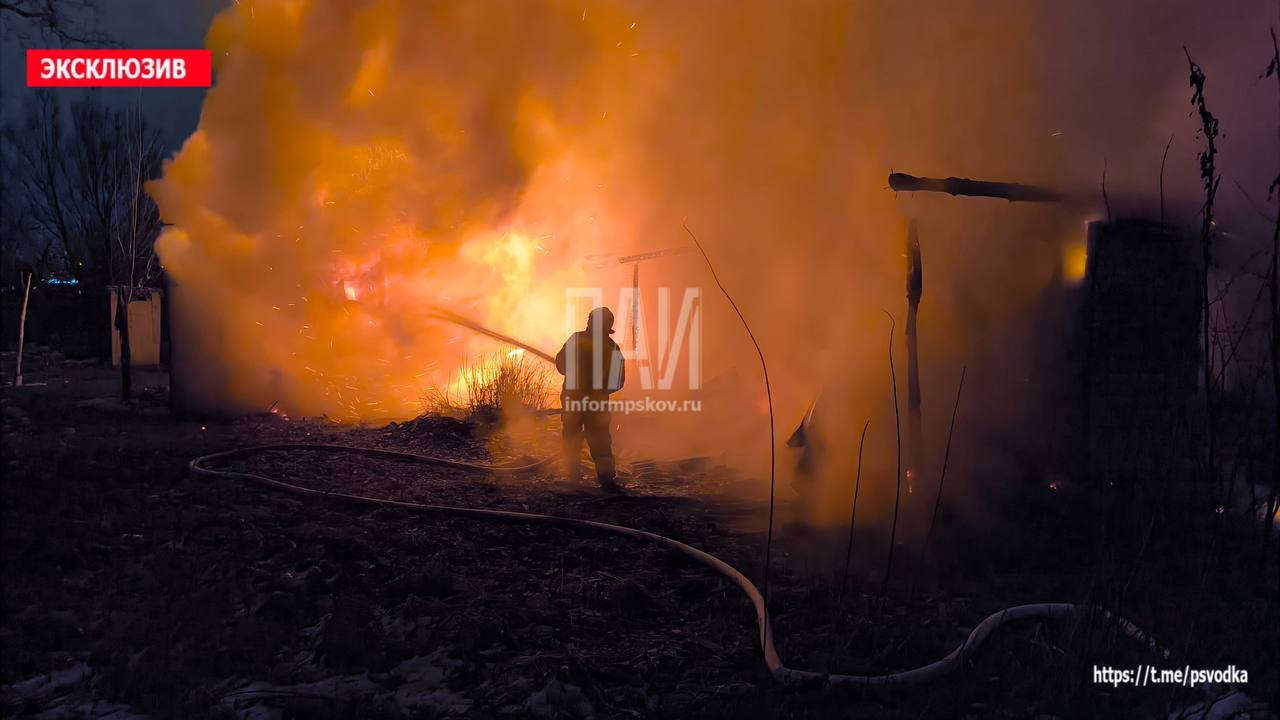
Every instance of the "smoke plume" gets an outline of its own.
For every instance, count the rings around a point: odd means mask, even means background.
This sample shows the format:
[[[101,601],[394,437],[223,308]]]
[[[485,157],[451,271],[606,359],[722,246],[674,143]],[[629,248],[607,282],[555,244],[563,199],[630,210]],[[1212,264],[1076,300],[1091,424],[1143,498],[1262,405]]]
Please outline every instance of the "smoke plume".
[[[552,353],[589,309],[566,313],[565,288],[600,287],[609,305],[631,282],[631,268],[614,257],[687,244],[682,222],[698,234],[759,337],[775,380],[781,444],[810,401],[821,394],[818,423],[833,456],[826,473],[845,489],[863,419],[872,418],[866,474],[892,474],[893,416],[889,400],[886,309],[902,322],[905,304],[903,232],[908,217],[920,222],[925,276],[920,325],[927,433],[939,449],[960,364],[970,363],[970,393],[1011,392],[983,385],[980,365],[1001,368],[1001,339],[1063,271],[1063,254],[1083,239],[1084,215],[1050,207],[947,198],[897,197],[885,188],[889,170],[1094,188],[1102,163],[1095,144],[1149,149],[1152,167],[1113,159],[1115,191],[1149,192],[1168,127],[1145,119],[1186,92],[1181,52],[1161,61],[1158,77],[1080,78],[1070,64],[1090,57],[1088,28],[1065,25],[1063,8],[1015,1],[932,3],[770,1],[726,3],[243,0],[225,9],[207,34],[218,74],[196,131],[152,189],[169,224],[158,249],[173,280],[189,393],[202,402],[353,420],[413,417],[428,389],[454,385],[467,358],[495,349],[494,340],[430,318],[441,307]],[[753,349],[695,253],[647,260],[640,269],[647,314],[657,288],[702,287],[704,412],[660,420],[621,420],[623,445],[653,453],[730,455],[758,474],[765,455],[763,393]],[[1190,134],[1170,161],[1169,194],[1194,186]],[[1097,120],[1123,97],[1114,125]]]

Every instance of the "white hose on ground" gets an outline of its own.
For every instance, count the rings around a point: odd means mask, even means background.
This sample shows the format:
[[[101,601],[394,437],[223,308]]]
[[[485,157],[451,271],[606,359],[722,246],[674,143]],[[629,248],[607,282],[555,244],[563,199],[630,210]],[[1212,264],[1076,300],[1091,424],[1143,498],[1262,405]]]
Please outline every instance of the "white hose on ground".
[[[707,565],[738,586],[750,599],[757,615],[758,633],[765,662],[773,677],[782,684],[876,688],[903,688],[927,684],[959,669],[1006,623],[1032,619],[1060,619],[1073,615],[1099,614],[1106,622],[1114,622],[1124,634],[1167,657],[1168,651],[1162,649],[1141,629],[1124,619],[1092,606],[1068,603],[1041,603],[1013,606],[991,614],[975,627],[961,644],[940,660],[913,669],[878,675],[852,675],[823,673],[789,668],[783,665],[774,645],[770,621],[760,590],[739,570],[715,556],[669,537],[630,527],[582,519],[533,513],[417,503],[313,489],[250,473],[213,469],[207,464],[269,451],[304,451],[352,454],[409,461],[476,472],[513,475],[535,471],[551,463],[552,457],[520,466],[485,465],[388,450],[319,444],[277,444],[240,448],[200,456],[189,462],[189,469],[197,476],[238,479],[296,495],[490,520],[549,525],[601,532],[654,542]]]

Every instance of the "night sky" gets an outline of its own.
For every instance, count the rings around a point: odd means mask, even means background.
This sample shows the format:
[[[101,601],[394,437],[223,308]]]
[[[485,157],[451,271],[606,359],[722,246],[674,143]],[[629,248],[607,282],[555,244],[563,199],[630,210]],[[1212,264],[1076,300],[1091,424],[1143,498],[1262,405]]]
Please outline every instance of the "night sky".
[[[94,13],[75,13],[80,32],[88,32],[113,41],[123,47],[146,48],[195,48],[203,46],[204,36],[213,17],[228,3],[219,0],[96,0]],[[53,38],[43,38],[29,26],[6,13],[0,15],[4,51],[0,58],[0,95],[3,99],[2,116],[6,122],[11,121],[22,106],[23,96],[30,92],[25,88],[23,50],[28,47],[57,47]],[[197,88],[150,88],[141,93],[141,100],[150,119],[163,134],[167,145],[176,148],[196,127],[205,90]],[[139,90],[104,88],[95,90],[102,97],[116,103],[129,104],[139,100]],[[63,89],[56,92],[69,97],[80,91]]]

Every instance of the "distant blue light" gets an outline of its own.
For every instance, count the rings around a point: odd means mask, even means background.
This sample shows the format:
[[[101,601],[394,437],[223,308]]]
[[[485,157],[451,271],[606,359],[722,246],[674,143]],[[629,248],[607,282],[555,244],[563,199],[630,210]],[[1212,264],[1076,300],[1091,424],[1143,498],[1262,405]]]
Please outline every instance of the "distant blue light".
[[[49,278],[45,280],[45,284],[58,285],[78,285],[79,283],[78,279],[71,279]]]

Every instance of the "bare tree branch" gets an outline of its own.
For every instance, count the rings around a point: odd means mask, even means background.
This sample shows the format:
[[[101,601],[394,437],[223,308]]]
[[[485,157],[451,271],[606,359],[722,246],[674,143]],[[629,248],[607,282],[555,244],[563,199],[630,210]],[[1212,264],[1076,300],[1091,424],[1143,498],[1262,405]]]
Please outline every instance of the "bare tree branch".
[[[114,45],[118,44],[91,31],[86,32],[81,26],[87,21],[92,27],[95,5],[89,0],[0,0],[0,16],[7,15],[20,19],[43,36],[55,38],[62,44],[83,45]]]

